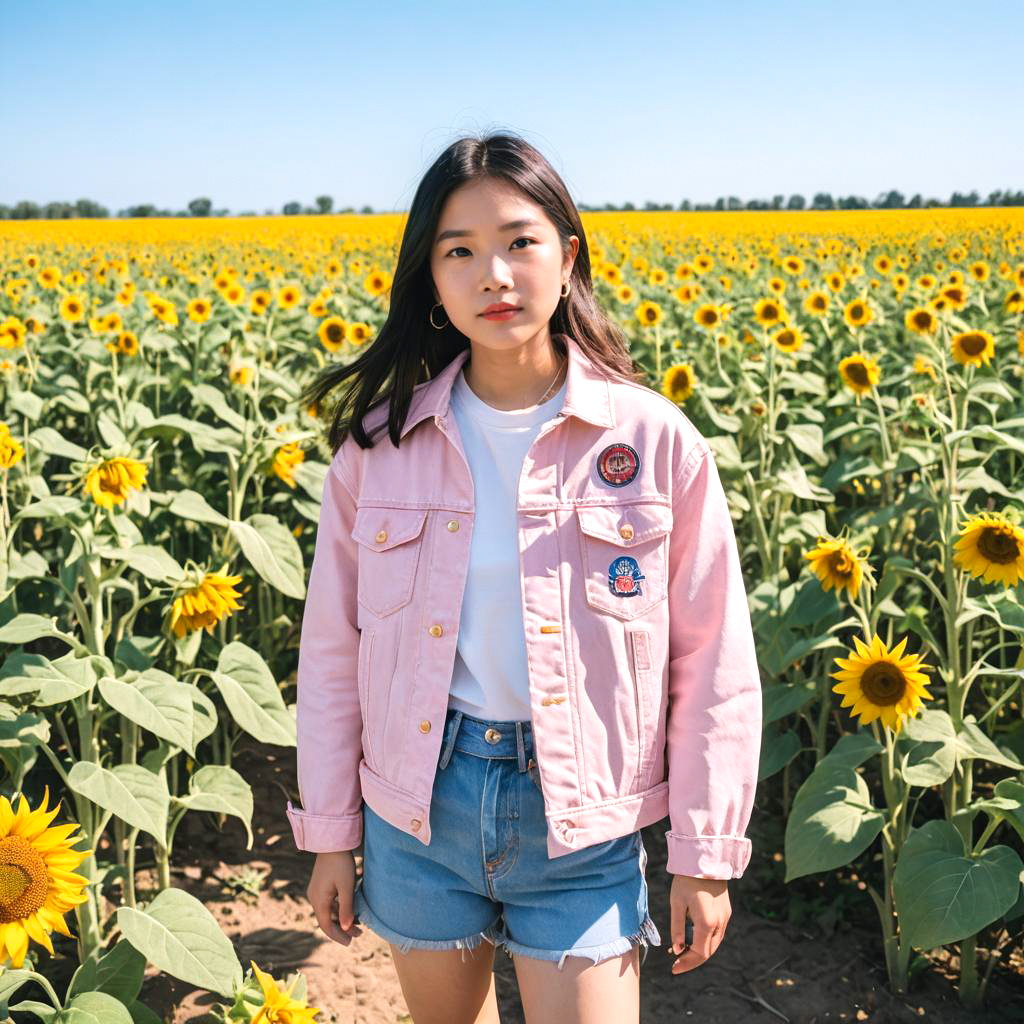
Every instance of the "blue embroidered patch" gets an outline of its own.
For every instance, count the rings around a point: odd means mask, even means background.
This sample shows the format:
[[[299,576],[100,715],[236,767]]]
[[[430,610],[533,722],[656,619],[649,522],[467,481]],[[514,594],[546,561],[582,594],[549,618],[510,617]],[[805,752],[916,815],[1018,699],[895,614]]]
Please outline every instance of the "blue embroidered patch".
[[[618,556],[610,563],[608,578],[610,592],[619,597],[629,597],[641,595],[640,581],[646,578],[641,572],[637,560],[630,556]]]

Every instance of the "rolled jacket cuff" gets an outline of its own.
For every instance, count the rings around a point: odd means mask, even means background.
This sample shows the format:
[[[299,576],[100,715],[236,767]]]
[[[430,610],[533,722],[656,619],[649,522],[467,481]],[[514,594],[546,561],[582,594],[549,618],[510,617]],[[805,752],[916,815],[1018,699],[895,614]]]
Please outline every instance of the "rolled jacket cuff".
[[[362,843],[363,823],[362,812],[350,815],[338,816],[330,816],[313,814],[294,808],[290,800],[287,803],[286,814],[291,825],[297,849],[312,852],[332,852],[356,849]]]
[[[703,836],[697,837],[668,832],[666,836],[668,856],[666,869],[668,873],[719,879],[740,877],[748,865],[752,851],[752,841],[746,837],[726,836]]]

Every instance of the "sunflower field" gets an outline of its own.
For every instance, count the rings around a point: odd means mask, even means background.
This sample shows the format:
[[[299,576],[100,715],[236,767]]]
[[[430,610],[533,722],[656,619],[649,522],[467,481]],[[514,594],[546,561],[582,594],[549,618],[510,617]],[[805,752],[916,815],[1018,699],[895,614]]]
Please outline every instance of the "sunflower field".
[[[313,1020],[302,974],[277,981],[252,961],[244,968],[210,910],[169,879],[177,826],[190,811],[237,819],[252,844],[253,789],[231,763],[239,738],[294,747],[294,679],[302,606],[329,454],[319,409],[301,407],[300,390],[328,360],[349,360],[385,321],[401,216],[5,222],[0,244],[0,1019],[17,1010],[48,1020],[158,1021],[138,998],[146,964],[219,995],[218,1020]],[[980,1006],[994,965],[1023,944],[1024,903],[1024,213],[1013,209],[816,213],[586,214],[594,294],[625,332],[650,385],[676,402],[711,444],[729,496],[746,577],[764,686],[760,803],[779,807],[786,881],[849,867],[874,906],[891,989],[902,994],[941,946],[958,949],[960,999]],[[80,961],[67,992],[56,992],[45,971],[58,931]],[[135,899],[136,854],[151,848],[163,888],[149,902]],[[17,996],[30,981],[47,992],[47,1004]]]

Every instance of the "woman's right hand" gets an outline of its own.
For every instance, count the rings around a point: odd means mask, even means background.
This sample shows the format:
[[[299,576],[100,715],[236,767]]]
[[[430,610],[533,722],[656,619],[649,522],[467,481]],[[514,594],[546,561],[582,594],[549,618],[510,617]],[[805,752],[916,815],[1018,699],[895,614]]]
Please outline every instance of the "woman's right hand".
[[[328,937],[346,946],[356,937],[362,934],[360,926],[354,922],[353,897],[355,882],[355,865],[353,852],[348,850],[328,853],[317,853],[316,858],[307,892],[307,896],[314,910],[319,926]]]

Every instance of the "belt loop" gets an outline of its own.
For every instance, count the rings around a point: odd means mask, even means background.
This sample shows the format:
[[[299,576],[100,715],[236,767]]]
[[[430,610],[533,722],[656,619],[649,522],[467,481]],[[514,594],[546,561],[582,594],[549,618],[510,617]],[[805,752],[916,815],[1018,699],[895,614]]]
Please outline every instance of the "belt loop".
[[[520,721],[516,721],[517,752],[518,754],[518,771],[522,772],[527,770],[525,751],[523,728],[523,723]]]
[[[439,763],[440,769],[445,769],[449,762],[464,712],[458,710],[450,722],[450,733]]]

